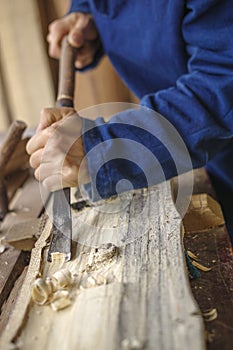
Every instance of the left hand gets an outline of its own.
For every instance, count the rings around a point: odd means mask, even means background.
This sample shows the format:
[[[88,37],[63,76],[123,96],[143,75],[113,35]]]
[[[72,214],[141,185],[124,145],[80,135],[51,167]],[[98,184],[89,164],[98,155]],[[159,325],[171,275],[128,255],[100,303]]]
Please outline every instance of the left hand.
[[[30,164],[35,170],[35,175],[36,179],[43,183],[44,186],[51,191],[55,191],[62,188],[69,187],[76,187],[81,184],[89,181],[88,171],[86,163],[82,164],[82,167],[80,168],[81,163],[84,159],[85,155],[81,134],[82,124],[81,119],[73,108],[49,108],[43,110],[41,113],[41,120],[34,136],[29,141],[27,145],[27,151],[30,156]]]

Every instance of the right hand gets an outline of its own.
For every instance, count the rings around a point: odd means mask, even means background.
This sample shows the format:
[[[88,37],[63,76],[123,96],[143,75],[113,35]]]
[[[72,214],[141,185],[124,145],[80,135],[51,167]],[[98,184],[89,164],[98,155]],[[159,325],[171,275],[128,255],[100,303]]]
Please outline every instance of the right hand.
[[[82,123],[81,119],[74,109],[62,107],[64,108],[47,108],[42,111],[40,123],[36,131],[35,135],[31,138],[27,144],[26,150],[30,156],[30,164],[35,170],[35,178],[39,181],[50,191],[55,191],[62,188],[69,187],[76,187],[82,184],[89,182],[89,173],[85,157],[85,153],[81,135],[82,133]]]
[[[80,69],[85,67],[92,63],[97,50],[101,45],[99,34],[94,22],[93,18],[90,14],[86,14],[78,12],[74,12],[60,19],[56,20],[49,25],[49,33],[47,38],[49,45],[49,55],[53,58],[59,58],[61,51],[61,42],[64,36],[68,34],[68,40],[71,45],[79,49],[77,55],[75,63],[75,67]]]

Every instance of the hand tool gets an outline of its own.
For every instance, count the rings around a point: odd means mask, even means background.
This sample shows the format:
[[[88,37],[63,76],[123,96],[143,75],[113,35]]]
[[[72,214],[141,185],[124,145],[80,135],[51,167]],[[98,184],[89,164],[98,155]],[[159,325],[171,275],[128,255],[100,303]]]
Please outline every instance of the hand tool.
[[[70,188],[66,188],[53,192],[53,202],[52,213],[53,217],[52,234],[47,260],[51,262],[53,253],[61,253],[65,255],[65,261],[69,261],[71,257],[72,223],[70,200]],[[59,72],[59,80],[58,95],[56,105],[56,107],[73,107],[73,101],[75,81],[75,66],[74,64],[78,49],[71,46],[68,42],[67,37],[65,37],[62,42]]]
[[[8,199],[7,192],[6,183],[4,175],[4,170],[9,160],[17,145],[21,139],[23,133],[27,126],[25,122],[17,120],[15,120],[11,125],[4,141],[0,152],[0,221],[2,221],[8,211]]]

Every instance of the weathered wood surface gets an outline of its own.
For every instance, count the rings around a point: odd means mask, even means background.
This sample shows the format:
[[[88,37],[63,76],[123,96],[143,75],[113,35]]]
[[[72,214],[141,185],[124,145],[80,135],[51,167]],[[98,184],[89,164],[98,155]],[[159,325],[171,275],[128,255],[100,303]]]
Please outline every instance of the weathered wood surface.
[[[31,236],[38,234],[38,217],[43,209],[43,205],[40,194],[40,190],[38,182],[30,175],[24,185],[20,186],[23,180],[25,180],[24,173],[22,173],[23,177],[19,175],[17,181],[13,181],[12,185],[8,190],[11,199],[10,206],[10,212],[5,217],[1,225],[0,238],[4,238],[7,242],[7,234],[15,230],[19,230],[19,224],[22,224],[21,231],[25,230],[25,238],[27,235],[27,229],[31,234]],[[0,267],[1,271],[0,280],[0,307],[3,305],[11,291],[15,282],[20,275],[24,268],[28,263],[27,259],[30,255],[19,250],[15,250],[10,247],[6,246],[6,250],[0,254]],[[36,227],[35,232],[30,232]],[[18,186],[17,192],[15,186]],[[11,196],[14,194],[13,200]]]
[[[180,349],[188,348],[197,350],[205,348],[202,318],[191,294],[184,261],[180,219],[171,199],[168,182],[150,189],[126,194],[115,200],[111,200],[93,207],[88,207],[79,212],[73,213],[74,237],[78,243],[73,246],[74,258],[69,262],[54,262],[49,264],[46,260],[47,255],[46,238],[50,228],[48,223],[33,253],[25,281],[6,328],[0,340],[0,347],[10,348],[13,342],[21,349],[49,349],[59,348],[72,350],[83,349]],[[64,266],[71,271],[74,281],[70,292],[72,305],[58,312],[53,311],[49,305],[39,306],[29,301],[33,282],[40,272],[43,277],[50,276]],[[103,243],[112,243],[118,247],[118,254],[114,254],[111,258],[97,261],[98,249]]]
[[[26,274],[27,270],[27,266],[25,267],[24,267],[22,272],[19,277],[14,284],[14,285],[9,296],[5,302],[1,310],[0,317],[0,335],[2,332],[5,328],[7,324],[11,313],[14,308],[15,302],[17,299],[18,294],[23,284]]]

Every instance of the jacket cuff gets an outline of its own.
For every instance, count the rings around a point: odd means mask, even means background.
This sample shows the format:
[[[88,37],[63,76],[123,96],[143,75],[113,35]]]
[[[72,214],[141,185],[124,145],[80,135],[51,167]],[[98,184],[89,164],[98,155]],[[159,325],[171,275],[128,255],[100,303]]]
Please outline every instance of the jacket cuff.
[[[75,12],[90,13],[90,11],[89,4],[87,0],[82,0],[76,1],[78,0],[72,0],[71,3],[69,10],[67,14],[69,14]]]

